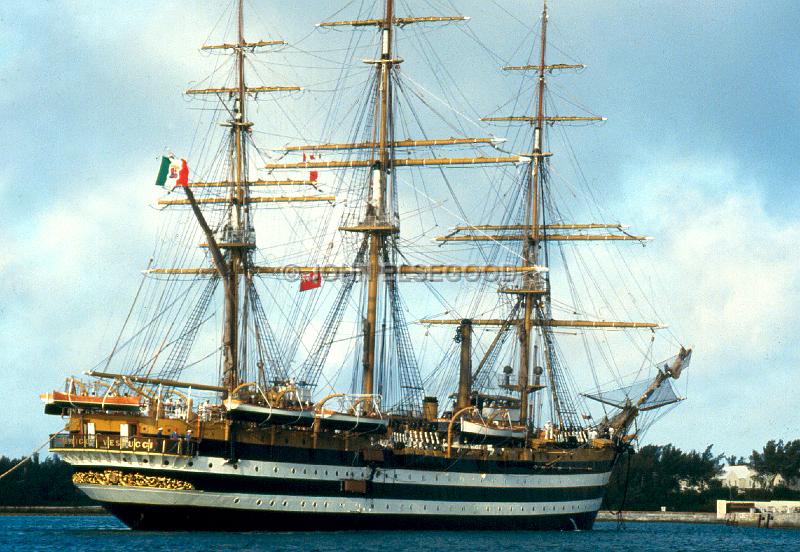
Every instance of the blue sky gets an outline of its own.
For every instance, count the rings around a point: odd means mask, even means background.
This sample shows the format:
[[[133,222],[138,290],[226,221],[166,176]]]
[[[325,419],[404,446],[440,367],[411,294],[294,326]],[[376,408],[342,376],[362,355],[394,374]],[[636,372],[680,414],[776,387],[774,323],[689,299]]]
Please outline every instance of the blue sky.
[[[744,455],[770,438],[795,438],[799,360],[794,336],[800,328],[800,265],[794,257],[800,226],[798,191],[800,125],[800,40],[796,31],[800,5],[792,1],[748,2],[631,1],[585,2],[563,0],[551,2],[553,62],[561,51],[589,66],[581,75],[566,76],[559,86],[610,121],[594,129],[576,129],[574,141],[585,172],[611,212],[658,238],[646,252],[661,276],[658,308],[678,336],[698,349],[690,372],[689,399],[647,435],[648,440],[694,449],[714,442],[719,450]],[[0,5],[0,21],[6,31],[0,37],[0,103],[5,119],[0,144],[5,159],[0,169],[0,235],[0,388],[15,423],[0,427],[0,454],[22,455],[38,445],[60,422],[43,414],[37,394],[60,386],[63,376],[89,368],[110,349],[151,250],[159,215],[152,209],[154,162],[167,144],[177,151],[188,150],[198,115],[179,93],[208,71],[208,58],[197,53],[228,2],[181,2],[93,3],[9,1]],[[459,11],[474,18],[467,24],[498,57],[509,61],[528,28],[535,25],[539,8],[533,2],[458,2]],[[329,37],[312,26],[345,4],[311,0],[298,10],[283,2],[251,2],[253,37],[262,29],[315,51],[324,50]],[[464,33],[446,30],[441,52],[474,93],[476,110],[496,107],[497,85],[510,82],[506,76],[487,77],[496,71],[496,60],[476,57],[482,49]],[[397,11],[444,12],[448,2],[407,1]],[[317,78],[302,70],[280,73],[291,79]]]

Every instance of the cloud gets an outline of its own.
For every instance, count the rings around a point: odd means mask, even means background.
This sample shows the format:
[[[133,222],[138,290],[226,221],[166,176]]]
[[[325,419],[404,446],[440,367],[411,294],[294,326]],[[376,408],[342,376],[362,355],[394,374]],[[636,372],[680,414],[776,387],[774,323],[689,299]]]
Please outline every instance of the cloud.
[[[79,195],[30,214],[28,222],[13,227],[7,236],[3,254],[0,258],[0,345],[4,388],[15,390],[6,401],[6,406],[20,422],[4,430],[3,442],[11,449],[1,453],[22,455],[30,445],[29,434],[53,430],[53,420],[42,415],[36,394],[59,387],[66,375],[80,373],[109,351],[138,282],[130,276],[143,268],[151,248],[152,237],[146,228],[157,228],[152,210],[133,198],[131,191],[143,180],[139,174],[129,179],[119,179],[116,186],[92,189],[88,195]]]
[[[650,265],[664,293],[656,298],[658,310],[668,310],[667,319],[680,339],[695,346],[690,387],[691,400],[680,406],[682,415],[665,418],[655,427],[647,439],[663,442],[675,439],[680,445],[698,447],[713,441],[726,450],[743,453],[771,438],[792,437],[792,428],[779,421],[793,418],[793,402],[786,397],[785,389],[799,386],[800,376],[791,368],[798,360],[793,338],[800,329],[797,314],[800,310],[800,265],[793,254],[800,221],[775,215],[766,203],[765,184],[747,176],[744,167],[734,160],[686,159],[674,162],[666,158],[643,162],[628,171],[626,191],[630,191],[628,210],[636,210],[638,220],[651,222],[657,240],[650,248]],[[686,434],[686,419],[709,430]],[[755,416],[740,416],[743,412],[759,413]],[[645,193],[639,185],[648,182]]]
[[[764,335],[788,338],[793,328],[800,303],[800,266],[791,254],[795,237],[800,230],[800,222],[776,216],[768,210],[763,189],[759,183],[745,180],[743,168],[732,162],[713,162],[706,159],[660,164],[656,170],[645,170],[648,189],[644,203],[638,205],[641,214],[637,217],[655,224],[656,245],[653,249],[660,278],[668,287],[670,295],[661,299],[677,317],[680,330],[706,354],[715,356],[729,354],[734,344],[738,358],[755,358],[774,347],[773,340],[763,339]]]

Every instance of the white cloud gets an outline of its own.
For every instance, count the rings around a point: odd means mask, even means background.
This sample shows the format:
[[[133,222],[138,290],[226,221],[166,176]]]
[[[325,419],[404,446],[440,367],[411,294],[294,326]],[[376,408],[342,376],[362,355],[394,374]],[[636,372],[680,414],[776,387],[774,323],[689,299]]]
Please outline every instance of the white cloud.
[[[637,203],[630,206],[640,220],[648,220],[655,226],[657,239],[649,253],[663,293],[657,298],[657,309],[665,311],[679,338],[696,347],[691,373],[690,400],[680,406],[681,414],[665,418],[648,434],[648,440],[696,448],[712,442],[723,450],[745,453],[772,438],[793,437],[793,429],[778,421],[792,419],[794,403],[786,398],[785,389],[799,386],[800,379],[792,364],[798,360],[794,342],[800,308],[800,265],[792,252],[800,227],[800,221],[784,219],[770,212],[761,183],[745,178],[743,168],[733,161],[694,160],[643,163],[628,176],[629,188],[647,181],[647,192],[636,190]],[[686,419],[705,430],[687,433]]]

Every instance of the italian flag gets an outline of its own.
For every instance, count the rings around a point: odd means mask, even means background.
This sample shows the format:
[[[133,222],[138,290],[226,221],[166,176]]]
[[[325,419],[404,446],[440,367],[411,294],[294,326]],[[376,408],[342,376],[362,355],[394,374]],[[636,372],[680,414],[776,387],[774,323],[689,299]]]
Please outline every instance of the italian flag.
[[[156,182],[156,185],[163,187],[170,191],[176,187],[184,187],[188,186],[189,168],[185,159],[177,159],[173,157],[168,157],[164,156],[162,159]]]

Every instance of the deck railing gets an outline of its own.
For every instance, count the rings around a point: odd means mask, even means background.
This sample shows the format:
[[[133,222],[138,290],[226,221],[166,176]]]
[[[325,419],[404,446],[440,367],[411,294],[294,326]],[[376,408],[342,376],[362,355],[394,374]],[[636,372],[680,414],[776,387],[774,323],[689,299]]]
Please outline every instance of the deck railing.
[[[99,434],[93,435],[86,435],[59,433],[52,436],[50,442],[50,450],[57,452],[66,449],[81,449],[120,452],[129,452],[163,454],[185,456],[192,456],[196,454],[197,442],[191,439],[163,437],[128,437],[116,435]]]

